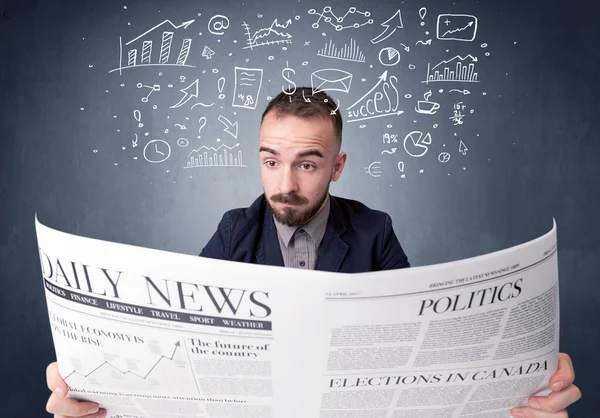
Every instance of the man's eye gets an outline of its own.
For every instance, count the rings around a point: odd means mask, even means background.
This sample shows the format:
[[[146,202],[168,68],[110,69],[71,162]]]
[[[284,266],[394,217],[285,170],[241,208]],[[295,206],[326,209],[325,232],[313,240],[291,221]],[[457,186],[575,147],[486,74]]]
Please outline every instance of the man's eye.
[[[315,168],[313,164],[305,163],[301,165],[302,169],[309,171],[314,169]]]
[[[272,160],[268,160],[264,163],[269,167],[274,167],[276,164],[276,162]]]

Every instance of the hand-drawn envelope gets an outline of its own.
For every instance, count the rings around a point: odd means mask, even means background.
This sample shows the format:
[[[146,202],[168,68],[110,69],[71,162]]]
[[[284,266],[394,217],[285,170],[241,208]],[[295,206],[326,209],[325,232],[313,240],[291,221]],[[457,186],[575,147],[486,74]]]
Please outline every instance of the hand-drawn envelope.
[[[353,75],[351,73],[337,69],[322,69],[311,73],[311,81],[313,94],[323,91],[341,91],[347,93],[349,92],[350,87]]]

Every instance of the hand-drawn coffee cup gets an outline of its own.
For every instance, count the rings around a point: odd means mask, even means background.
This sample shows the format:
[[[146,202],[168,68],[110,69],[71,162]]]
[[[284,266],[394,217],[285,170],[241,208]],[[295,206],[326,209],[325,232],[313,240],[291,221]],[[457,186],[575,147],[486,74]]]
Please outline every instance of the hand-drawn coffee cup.
[[[417,108],[417,112],[422,113],[427,113],[431,114],[438,110],[440,108],[440,104],[435,102],[425,101],[418,101]]]

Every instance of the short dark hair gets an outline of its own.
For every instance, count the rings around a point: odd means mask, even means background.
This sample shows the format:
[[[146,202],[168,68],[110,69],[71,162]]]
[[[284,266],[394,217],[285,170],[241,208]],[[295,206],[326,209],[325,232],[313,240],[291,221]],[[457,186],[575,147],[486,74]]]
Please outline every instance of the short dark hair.
[[[339,109],[336,110],[337,105],[333,98],[321,91],[313,93],[312,87],[298,87],[294,89],[285,90],[280,93],[270,101],[262,115],[261,124],[267,114],[273,111],[278,119],[285,116],[294,116],[306,119],[319,118],[326,120],[331,120],[336,138],[341,148],[343,123]]]

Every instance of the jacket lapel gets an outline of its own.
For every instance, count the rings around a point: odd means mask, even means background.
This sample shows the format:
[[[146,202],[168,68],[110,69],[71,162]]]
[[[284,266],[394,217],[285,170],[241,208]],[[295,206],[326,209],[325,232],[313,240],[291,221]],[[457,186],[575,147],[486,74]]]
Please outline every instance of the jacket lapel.
[[[336,198],[330,195],[331,202],[330,213],[326,229],[318,254],[316,270],[325,271],[338,272],[349,248],[348,244],[339,237],[346,229],[346,225]]]
[[[257,263],[260,264],[284,267],[284,264],[276,228],[274,222],[272,213],[266,202],[266,197],[264,203],[265,207],[262,225],[262,230],[256,252]]]

